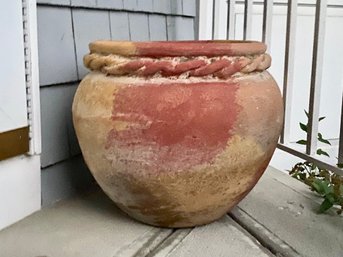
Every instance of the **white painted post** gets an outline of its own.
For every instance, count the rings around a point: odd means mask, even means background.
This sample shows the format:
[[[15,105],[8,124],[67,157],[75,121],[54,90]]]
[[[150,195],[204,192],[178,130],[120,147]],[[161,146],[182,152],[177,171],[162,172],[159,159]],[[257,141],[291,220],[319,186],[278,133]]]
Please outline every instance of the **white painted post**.
[[[28,30],[28,42],[27,47],[29,48],[30,58],[30,80],[26,82],[27,86],[31,93],[27,95],[31,104],[29,120],[31,128],[30,131],[31,132],[30,139],[30,149],[29,154],[33,155],[37,155],[41,154],[41,132],[40,101],[39,72],[38,61],[37,22],[37,6],[36,0],[27,0],[27,6]]]
[[[319,115],[320,97],[322,74],[322,67],[324,51],[324,45],[326,18],[327,0],[317,0],[316,6],[315,23],[314,33],[313,54],[311,76],[311,85],[310,92],[309,109],[308,111],[309,115],[307,133],[307,138],[306,153],[310,155],[315,154],[317,150],[317,139],[318,129],[319,121],[318,123]]]
[[[213,35],[213,39],[222,39],[222,40],[227,38],[227,29],[226,25],[228,17],[227,16],[227,7],[228,5],[227,0],[215,0],[215,8],[213,14],[214,12]]]
[[[262,41],[268,46],[272,45],[271,44],[271,31],[272,27],[273,11],[273,0],[264,0],[263,15],[263,20],[262,37]]]
[[[285,55],[284,74],[283,93],[284,109],[284,121],[283,128],[280,140],[282,144],[289,142],[290,130],[291,112],[292,98],[292,94],[294,79],[294,59],[295,55],[296,35],[297,11],[297,0],[288,0],[287,18],[286,37]]]
[[[215,0],[209,1],[211,0],[199,0],[199,40],[208,40],[212,39],[212,19],[213,13],[212,15],[213,9],[213,1]]]

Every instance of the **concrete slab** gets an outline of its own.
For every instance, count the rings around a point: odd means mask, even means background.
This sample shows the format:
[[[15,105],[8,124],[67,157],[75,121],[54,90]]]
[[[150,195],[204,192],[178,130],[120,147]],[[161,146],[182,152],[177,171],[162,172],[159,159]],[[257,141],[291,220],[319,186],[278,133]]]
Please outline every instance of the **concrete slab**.
[[[309,193],[305,185],[270,167],[258,184],[248,196],[230,214],[234,219],[227,216],[211,224],[191,229],[181,229],[177,230],[161,229],[144,225],[133,220],[118,210],[112,202],[100,192],[86,196],[62,202],[49,209],[45,209],[14,225],[0,232],[0,256],[50,256],[105,256],[128,257],[132,256],[161,257],[196,257],[221,256],[264,257],[268,256],[341,257],[343,250],[343,217],[330,212],[324,215],[318,215],[315,211],[321,202],[313,194]]]
[[[281,253],[287,256],[293,256],[318,257],[328,256],[333,257],[341,257],[343,254],[343,216],[338,216],[332,211],[325,214],[316,214],[321,201],[315,194],[310,192],[305,185],[286,174],[271,167],[269,167],[265,174],[257,185],[252,191],[239,205],[239,209],[240,213],[233,213],[233,215],[243,226],[250,227],[252,232],[262,235],[262,239],[272,247],[281,243],[275,243],[275,236],[285,244],[284,250],[280,248]],[[244,217],[249,216],[255,220],[255,225],[248,222]],[[263,230],[271,232],[272,236],[263,235]],[[261,227],[260,231],[253,228],[257,226]],[[238,215],[242,213],[246,215]],[[292,251],[288,251],[291,247]]]
[[[0,232],[0,257],[42,256],[57,257],[90,257],[137,256],[136,254],[142,247],[142,242],[148,242],[152,238],[155,243],[162,239],[168,234],[169,229],[161,229],[149,226],[136,222],[118,210],[114,204],[102,193],[98,193],[73,199],[36,213],[8,228]]]
[[[156,253],[152,256],[159,257],[207,257],[211,256],[220,257],[265,257],[272,256],[269,252],[260,245],[258,241],[252,237],[239,227],[239,225],[226,215],[225,217],[211,224],[204,226],[194,228],[192,231],[187,230],[178,230],[178,236],[176,236],[174,241],[170,242],[156,251]],[[176,245],[172,243],[176,241]],[[186,233],[180,233],[183,231]]]

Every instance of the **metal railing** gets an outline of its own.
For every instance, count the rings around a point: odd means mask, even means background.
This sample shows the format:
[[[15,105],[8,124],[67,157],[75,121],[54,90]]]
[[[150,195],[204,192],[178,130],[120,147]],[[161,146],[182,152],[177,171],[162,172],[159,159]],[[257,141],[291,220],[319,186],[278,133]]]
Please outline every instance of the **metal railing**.
[[[334,165],[319,159],[316,155],[318,139],[317,138],[318,133],[319,117],[320,97],[322,78],[322,68],[324,49],[325,28],[327,9],[327,0],[316,0],[315,5],[315,16],[311,72],[310,87],[310,95],[308,105],[308,118],[306,148],[304,152],[290,146],[289,142],[290,128],[290,119],[294,78],[296,30],[297,20],[298,0],[288,0],[287,7],[286,37],[284,62],[283,95],[285,116],[284,114],[284,124],[278,147],[279,149],[305,160],[312,162],[321,167],[332,171],[343,176],[343,170]],[[243,34],[243,39],[247,39],[251,38],[252,28],[253,0],[244,0],[242,1],[226,0],[227,8],[226,39],[235,39],[235,9],[237,4],[244,5]],[[206,17],[207,21],[212,20],[212,39],[215,39],[215,34],[218,16],[216,12],[218,8],[217,4],[222,4],[222,0],[198,0],[198,6],[200,9],[198,19],[201,19],[205,16],[211,15],[211,18]],[[274,1],[272,0],[265,0],[258,3],[263,5],[262,40],[269,46],[271,42],[271,31]],[[341,119],[338,152],[338,162],[343,164],[343,103],[342,105]],[[201,37],[201,28],[197,28],[199,32],[198,36]],[[201,22],[196,23],[201,27]]]

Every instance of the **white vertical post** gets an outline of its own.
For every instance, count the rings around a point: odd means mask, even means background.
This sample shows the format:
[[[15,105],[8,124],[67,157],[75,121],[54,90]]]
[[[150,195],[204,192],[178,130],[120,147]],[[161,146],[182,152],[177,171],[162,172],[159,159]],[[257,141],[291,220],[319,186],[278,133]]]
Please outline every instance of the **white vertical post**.
[[[27,82],[31,92],[27,95],[30,96],[31,106],[31,118],[30,116],[31,124],[31,131],[32,133],[30,141],[30,155],[41,154],[41,137],[40,98],[39,74],[38,61],[38,47],[37,24],[37,5],[36,0],[28,0],[27,5],[28,25],[29,23],[28,32],[28,37],[30,57],[30,70],[31,74],[30,78],[30,82]]]
[[[227,39],[229,39],[233,40],[235,37],[235,0],[228,0],[227,3]]]
[[[212,38],[212,19],[213,1],[215,0],[199,0],[199,39],[202,40],[208,40]]]
[[[338,163],[343,163],[343,97],[342,95],[342,99],[341,114],[341,119],[340,130],[339,141],[338,158]]]
[[[317,147],[317,143],[318,125],[320,97],[322,74],[322,69],[324,49],[325,27],[326,23],[325,22],[326,18],[327,0],[317,0],[316,7],[313,48],[311,79],[310,95],[309,104],[309,109],[308,111],[309,115],[307,133],[307,137],[306,154],[312,154],[316,153]]]
[[[268,46],[270,46],[271,42],[271,31],[272,27],[273,9],[273,0],[264,0],[263,17],[263,26],[262,41]]]
[[[227,37],[227,29],[225,25],[227,22],[227,4],[228,6],[227,0],[215,0],[214,13],[214,28],[213,26],[214,35],[213,33],[214,39],[226,39]]]
[[[253,0],[245,0],[244,13],[244,20],[243,35],[243,39],[246,40],[250,38],[251,38],[252,24],[252,14],[253,4]]]
[[[284,144],[285,143],[289,142],[290,128],[290,120],[292,100],[292,93],[294,77],[294,59],[295,53],[296,35],[297,13],[297,0],[288,0],[287,15],[286,39],[285,52],[284,73],[283,90],[284,112],[284,121],[283,130],[281,135],[280,142]]]

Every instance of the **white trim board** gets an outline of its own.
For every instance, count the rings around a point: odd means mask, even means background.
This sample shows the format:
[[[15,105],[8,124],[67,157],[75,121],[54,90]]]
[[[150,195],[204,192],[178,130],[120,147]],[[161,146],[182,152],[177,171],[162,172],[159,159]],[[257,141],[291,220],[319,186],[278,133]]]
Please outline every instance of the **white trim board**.
[[[23,15],[23,28],[24,49],[14,48],[12,52],[23,51],[25,54],[25,74],[22,75],[27,87],[22,88],[23,92],[26,96],[27,108],[27,120],[30,127],[30,148],[29,155],[22,155],[5,160],[0,162],[0,230],[27,216],[41,208],[41,168],[40,155],[41,151],[40,108],[40,101],[38,67],[37,27],[36,6],[36,0],[23,0],[17,5],[18,13]],[[6,9],[7,2],[3,2],[2,8]]]
[[[28,156],[22,155],[1,162],[0,165],[0,230],[40,209],[41,204],[40,165],[40,156]]]

